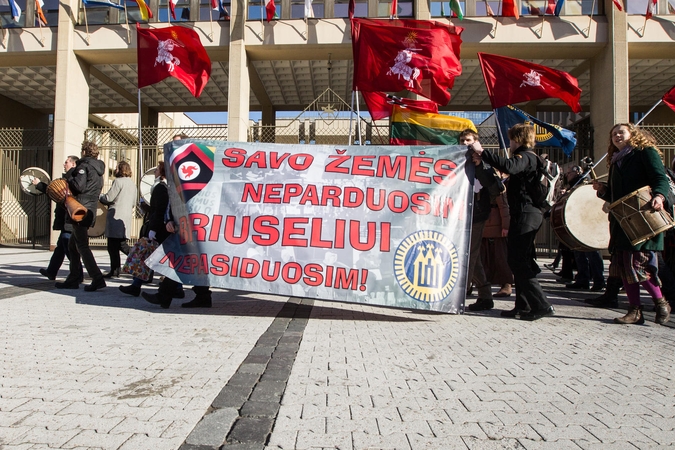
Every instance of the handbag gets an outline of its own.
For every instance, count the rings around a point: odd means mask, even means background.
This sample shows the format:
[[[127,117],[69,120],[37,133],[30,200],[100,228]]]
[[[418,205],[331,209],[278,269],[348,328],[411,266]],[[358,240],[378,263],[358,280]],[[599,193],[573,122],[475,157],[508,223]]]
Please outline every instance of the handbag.
[[[146,281],[150,278],[152,271],[144,262],[158,247],[159,245],[157,241],[148,239],[147,237],[141,237],[130,250],[126,261],[121,272],[130,274],[136,278]]]

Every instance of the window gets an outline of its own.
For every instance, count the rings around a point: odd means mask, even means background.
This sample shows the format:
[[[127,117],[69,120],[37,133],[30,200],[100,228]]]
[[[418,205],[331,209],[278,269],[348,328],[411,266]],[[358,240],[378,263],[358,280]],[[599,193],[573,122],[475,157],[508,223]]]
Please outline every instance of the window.
[[[211,0],[200,0],[200,7],[199,20],[207,21],[208,20],[230,20],[231,4],[231,0],[215,0],[218,5],[218,9],[214,10],[212,6]]]
[[[450,2],[431,2],[431,17],[455,17],[450,7]],[[459,3],[463,14],[466,14],[466,2],[460,1]]]
[[[171,22],[176,22],[189,20],[189,4],[188,0],[178,0],[175,6],[175,13],[176,17],[171,16]],[[159,3],[157,13],[157,20],[160,22],[168,22],[170,14],[169,3],[170,0],[159,0]]]
[[[335,0],[334,7],[334,17],[341,18],[348,18],[349,0]],[[354,17],[368,17],[368,5],[367,1],[356,1],[355,6]]]
[[[249,0],[248,7],[248,20],[257,20],[266,19],[265,0]],[[275,1],[275,18],[277,19],[281,17],[281,1]]]
[[[305,10],[305,1],[301,0],[291,0],[291,19],[305,18],[304,12]],[[321,18],[325,17],[324,8],[324,3],[321,1],[317,1],[315,0],[311,2],[313,13],[313,17],[317,18]]]
[[[397,15],[399,18],[406,17],[413,17],[413,5],[412,1],[398,1],[397,8]],[[378,17],[390,17],[391,13],[391,1],[384,1],[380,0],[378,4]]]
[[[0,18],[3,28],[12,28],[21,27],[25,26],[25,18],[26,0],[16,0],[17,3],[21,11],[18,21],[14,20],[11,8],[8,3],[4,3],[0,5]]]

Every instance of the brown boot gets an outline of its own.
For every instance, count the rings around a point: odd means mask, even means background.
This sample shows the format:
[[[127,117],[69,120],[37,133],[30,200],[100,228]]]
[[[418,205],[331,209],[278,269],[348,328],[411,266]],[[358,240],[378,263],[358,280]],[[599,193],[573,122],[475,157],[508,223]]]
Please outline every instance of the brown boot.
[[[642,312],[642,306],[637,306],[629,305],[628,311],[626,315],[622,317],[614,319],[614,323],[621,324],[644,324],[644,318]]]
[[[510,283],[505,283],[501,288],[495,295],[494,293],[494,297],[509,297],[512,293],[512,287]]]
[[[668,322],[670,318],[671,308],[667,300],[662,298],[654,300],[656,315],[655,319],[655,323],[660,324],[664,324]]]

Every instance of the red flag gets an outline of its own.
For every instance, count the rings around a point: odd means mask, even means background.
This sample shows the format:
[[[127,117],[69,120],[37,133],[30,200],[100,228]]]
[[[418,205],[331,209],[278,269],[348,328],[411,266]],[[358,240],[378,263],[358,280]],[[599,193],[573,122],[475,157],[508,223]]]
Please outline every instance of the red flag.
[[[355,0],[349,0],[348,7],[348,15],[349,19],[353,19],[355,10]]]
[[[392,115],[393,106],[397,105],[404,109],[422,113],[438,113],[438,107],[437,103],[430,101],[408,99],[399,97],[381,92],[362,92],[363,97],[373,120],[378,120],[383,119]]]
[[[547,15],[554,15],[555,13],[556,4],[556,0],[548,0],[547,7],[545,13]]]
[[[434,21],[424,21],[409,19],[386,20],[356,19],[352,19],[352,39],[354,63],[353,89],[360,91],[376,91],[395,92],[406,90],[416,93],[443,105],[448,103],[450,95],[447,90],[453,86],[455,77],[461,74],[461,65],[459,58],[462,28]]]
[[[647,20],[651,18],[656,12],[657,14],[657,0],[648,0],[646,14],[646,18]]]
[[[391,12],[390,17],[392,19],[397,18],[397,0],[392,0],[391,8]]]
[[[490,101],[494,109],[507,105],[527,101],[548,98],[559,98],[569,105],[575,113],[581,112],[581,108],[579,103],[581,90],[578,86],[577,80],[568,73],[518,59],[478,52],[478,55]]]
[[[514,0],[503,0],[502,5],[502,17],[514,17],[517,21],[519,18],[519,14],[517,5]]]
[[[674,111],[675,111],[675,86],[669,90],[662,98],[662,101]]]
[[[614,5],[616,6],[619,11],[623,11],[623,8],[621,4],[620,0],[613,0]]]
[[[137,53],[138,75],[138,89],[154,84],[170,76],[179,80],[195,97],[199,97],[208,81],[211,71],[211,61],[202,44],[197,33],[193,30],[182,26],[174,26],[158,29],[143,29],[137,22]]]

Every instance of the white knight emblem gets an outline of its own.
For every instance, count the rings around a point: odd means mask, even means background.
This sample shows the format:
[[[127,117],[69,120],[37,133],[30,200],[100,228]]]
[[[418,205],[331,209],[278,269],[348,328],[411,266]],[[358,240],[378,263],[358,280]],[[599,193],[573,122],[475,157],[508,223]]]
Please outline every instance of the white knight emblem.
[[[420,69],[415,67],[411,67],[407,65],[412,59],[414,53],[410,50],[400,50],[397,55],[394,62],[394,65],[389,68],[387,75],[396,75],[399,80],[402,76],[407,81],[408,87],[413,87],[415,82],[420,74]]]
[[[158,54],[155,61],[155,67],[158,64],[168,64],[168,71],[170,72],[174,71],[176,65],[180,65],[180,60],[176,57],[171,54],[171,51],[179,44],[171,39],[165,40],[159,40],[158,45]]]
[[[523,74],[524,79],[519,87],[528,86],[537,87],[541,87],[541,74],[532,69],[529,73]]]

